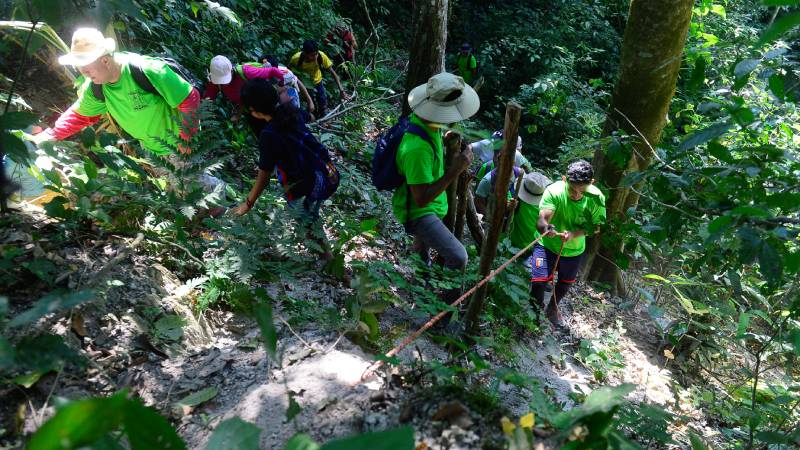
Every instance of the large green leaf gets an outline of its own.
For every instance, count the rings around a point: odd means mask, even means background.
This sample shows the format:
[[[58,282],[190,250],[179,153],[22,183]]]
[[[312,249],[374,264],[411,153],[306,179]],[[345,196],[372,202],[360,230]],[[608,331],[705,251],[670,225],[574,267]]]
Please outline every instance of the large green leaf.
[[[95,398],[74,402],[59,410],[55,416],[42,425],[32,437],[27,446],[27,450],[51,450],[76,449],[93,443],[120,426],[125,416],[125,406],[127,401],[123,392],[108,398]]]
[[[725,133],[733,127],[733,123],[718,123],[692,134],[688,137],[680,144],[679,149],[680,151],[684,151],[705,143],[717,138]]]
[[[634,390],[636,386],[632,384],[624,384],[614,387],[603,387],[593,390],[580,407],[559,414],[553,421],[554,426],[562,430],[570,428],[574,423],[583,418],[591,416],[597,413],[607,413],[624,402],[624,397]]]
[[[0,116],[0,130],[24,129],[33,123],[37,120],[37,115],[27,112],[12,111]]]
[[[779,18],[764,32],[759,40],[756,44],[756,47],[760,47],[777,39],[784,35],[788,31],[797,26],[800,25],[800,12],[792,12],[794,13],[787,14]]]
[[[175,403],[175,406],[180,407],[185,406],[192,407],[197,406],[215,397],[218,393],[218,389],[212,386],[186,396],[180,400]]]
[[[49,293],[36,302],[33,307],[25,311],[13,319],[9,324],[10,328],[33,322],[46,315],[52,313],[62,310],[71,308],[89,300],[93,298],[93,294],[91,290],[85,290],[76,292],[72,292],[63,290],[58,290]]]
[[[321,447],[308,435],[304,433],[300,433],[302,434],[297,434],[290,439],[285,446],[283,450],[317,450]]]
[[[152,449],[175,450],[182,450],[186,448],[184,443],[170,423],[154,409],[143,405],[138,399],[125,401],[124,430],[129,443],[132,450],[148,450]]]
[[[256,426],[236,417],[221,422],[215,429],[211,437],[208,442],[206,449],[211,450],[223,449],[230,450],[254,450],[259,448],[259,441],[262,430]]]
[[[377,432],[367,433],[352,437],[333,441],[322,446],[320,450],[414,450],[414,435],[412,426],[405,426],[396,429]]]
[[[264,341],[266,353],[274,360],[276,358],[277,346],[277,333],[273,321],[272,308],[270,304],[265,301],[261,301],[255,305],[254,310],[256,320],[260,328]]]

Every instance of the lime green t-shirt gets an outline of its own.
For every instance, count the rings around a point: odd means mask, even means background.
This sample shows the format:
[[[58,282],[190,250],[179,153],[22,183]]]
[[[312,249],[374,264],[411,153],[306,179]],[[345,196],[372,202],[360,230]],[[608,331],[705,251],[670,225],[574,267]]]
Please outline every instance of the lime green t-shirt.
[[[427,132],[434,144],[433,150],[429,143],[422,138],[412,133],[405,134],[397,150],[396,161],[398,172],[405,177],[406,182],[394,191],[392,202],[394,215],[401,224],[426,215],[433,214],[440,218],[444,217],[448,210],[447,195],[444,191],[424,207],[418,207],[406,185],[427,184],[434,183],[444,175],[443,148],[441,132],[426,125],[413,114],[409,117],[411,122],[418,125]],[[408,211],[411,217],[406,217]]]
[[[539,215],[539,205],[532,205],[520,200],[518,209],[514,214],[513,219],[510,225],[509,237],[513,245],[518,248],[523,248],[539,237],[539,233],[537,229],[537,223]]]
[[[328,56],[323,52],[319,50],[319,58],[321,61],[321,68],[317,59],[311,62],[302,61],[300,60],[302,52],[298,52],[291,57],[290,66],[298,68],[300,72],[304,73],[313,78],[313,84],[317,85],[321,83],[323,78],[322,69],[327,69],[332,66],[332,62]]]
[[[591,234],[597,226],[605,222],[606,218],[605,198],[601,191],[593,185],[589,186],[581,200],[575,201],[569,198],[567,185],[566,181],[558,181],[547,187],[543,195],[539,206],[541,210],[553,210],[554,214],[550,223],[555,226],[557,232],[584,230]],[[585,249],[585,235],[565,242],[562,256],[568,257],[577,256],[583,253]],[[541,244],[550,251],[558,252],[561,246],[562,241],[560,237],[544,237]]]
[[[457,63],[459,74],[462,77],[466,83],[471,83],[473,76],[473,72],[477,67],[477,61],[474,55],[470,54],[471,55],[465,56],[459,54],[457,59]]]
[[[171,146],[177,145],[180,128],[181,115],[176,107],[185,100],[193,88],[191,84],[172,71],[165,62],[154,58],[125,52],[116,52],[114,56],[115,61],[121,65],[121,76],[117,82],[102,84],[102,90],[105,97],[104,102],[97,99],[92,92],[90,79],[86,79],[79,91],[79,95],[74,107],[75,111],[84,116],[96,116],[108,112],[124,131],[140,141],[144,148],[158,155],[172,154]],[[137,59],[145,74],[160,95],[147,92],[136,83],[131,74],[129,63],[132,59]]]

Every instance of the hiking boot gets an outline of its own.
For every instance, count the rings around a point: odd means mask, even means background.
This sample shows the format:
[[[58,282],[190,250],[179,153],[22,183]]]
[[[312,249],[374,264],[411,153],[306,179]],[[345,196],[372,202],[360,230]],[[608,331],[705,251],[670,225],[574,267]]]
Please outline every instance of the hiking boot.
[[[546,315],[548,319],[555,328],[559,331],[564,331],[568,329],[567,325],[562,316],[560,312],[558,307],[554,301],[551,301],[546,310]]]

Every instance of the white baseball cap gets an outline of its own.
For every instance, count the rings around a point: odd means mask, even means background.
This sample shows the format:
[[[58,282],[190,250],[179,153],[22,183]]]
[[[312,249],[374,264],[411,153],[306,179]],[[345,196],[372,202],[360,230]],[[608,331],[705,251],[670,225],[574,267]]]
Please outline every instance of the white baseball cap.
[[[463,78],[446,72],[432,76],[426,84],[415,87],[408,96],[408,103],[414,113],[419,117],[427,121],[446,124],[456,122],[467,119],[476,113],[481,105],[478,95],[474,89],[464,82]]]
[[[62,65],[70,65],[80,67],[90,64],[102,56],[112,53],[116,47],[115,42],[113,38],[105,38],[99,30],[92,28],[79,28],[74,33],[72,37],[70,52],[58,58],[58,62]]]
[[[231,82],[232,76],[232,69],[233,69],[231,61],[226,56],[218,55],[213,57],[210,63],[209,71],[208,75],[211,82],[218,85],[225,85]]]

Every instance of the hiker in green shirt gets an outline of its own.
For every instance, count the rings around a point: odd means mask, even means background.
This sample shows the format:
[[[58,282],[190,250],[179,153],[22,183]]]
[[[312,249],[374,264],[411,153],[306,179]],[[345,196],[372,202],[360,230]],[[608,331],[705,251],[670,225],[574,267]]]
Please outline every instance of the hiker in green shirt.
[[[109,113],[124,131],[140,141],[143,147],[155,154],[163,156],[171,154],[176,146],[182,153],[190,153],[184,142],[191,136],[182,132],[179,125],[183,115],[193,115],[199,105],[200,96],[198,91],[186,80],[177,74],[162,60],[127,52],[115,52],[115,40],[103,37],[99,30],[88,28],[77,29],[73,36],[71,52],[59,58],[60,64],[76,66],[86,79],[80,88],[77,101],[57,120],[55,125],[36,136],[35,142],[64,139],[99,120],[102,114]],[[134,69],[143,72],[155,92],[151,92],[140,86],[133,74]]]
[[[398,171],[406,181],[394,191],[392,203],[394,215],[415,238],[415,248],[425,262],[430,264],[430,248],[435,249],[444,260],[445,268],[460,269],[466,267],[467,253],[463,245],[445,226],[442,221],[448,210],[446,187],[468,168],[471,162],[472,154],[469,147],[456,155],[450,168],[445,172],[441,130],[445,125],[467,119],[479,109],[480,103],[477,94],[458,77],[448,73],[441,73],[432,77],[428,82],[413,89],[408,96],[408,102],[413,112],[410,120],[426,132],[433,146],[423,138],[412,133],[406,132],[397,150],[396,161]],[[461,140],[456,133],[452,137]]]
[[[552,183],[546,176],[538,172],[532,172],[524,176],[518,198],[521,200],[509,226],[509,238],[513,246],[521,249],[527,246],[540,236],[537,228],[537,224],[539,216],[539,204],[546,187]]]
[[[184,154],[192,152],[186,143],[197,130],[196,111],[199,107],[200,93],[189,81],[174,71],[165,60],[126,52],[115,52],[116,44],[113,38],[105,38],[100,31],[90,28],[80,28],[73,34],[70,52],[58,58],[60,64],[75,66],[86,79],[79,89],[77,101],[58,118],[54,126],[32,137],[36,144],[51,140],[62,140],[97,122],[107,112],[124,131],[139,141],[144,149],[156,155],[168,158],[177,167],[184,163],[174,153],[175,149]],[[213,176],[201,174],[197,180],[204,190],[218,192],[224,197],[225,183]],[[226,210],[222,206],[210,209],[207,213],[215,218]],[[163,170],[158,175],[171,176]]]
[[[470,44],[464,43],[461,47],[459,54],[456,59],[457,71],[456,73],[463,78],[465,82],[471,85],[477,76],[477,59],[472,53],[472,48]]]
[[[541,242],[536,244],[531,258],[532,274],[532,282],[531,291],[535,306],[544,309],[548,318],[558,329],[566,326],[560,313],[558,305],[576,280],[585,248],[585,236],[595,234],[606,220],[605,197],[594,184],[592,164],[581,159],[570,164],[562,180],[552,184],[545,189],[539,206],[540,210],[537,225],[537,231],[545,235]],[[559,274],[551,300],[545,309],[544,298],[545,284],[553,281],[555,270]]]

